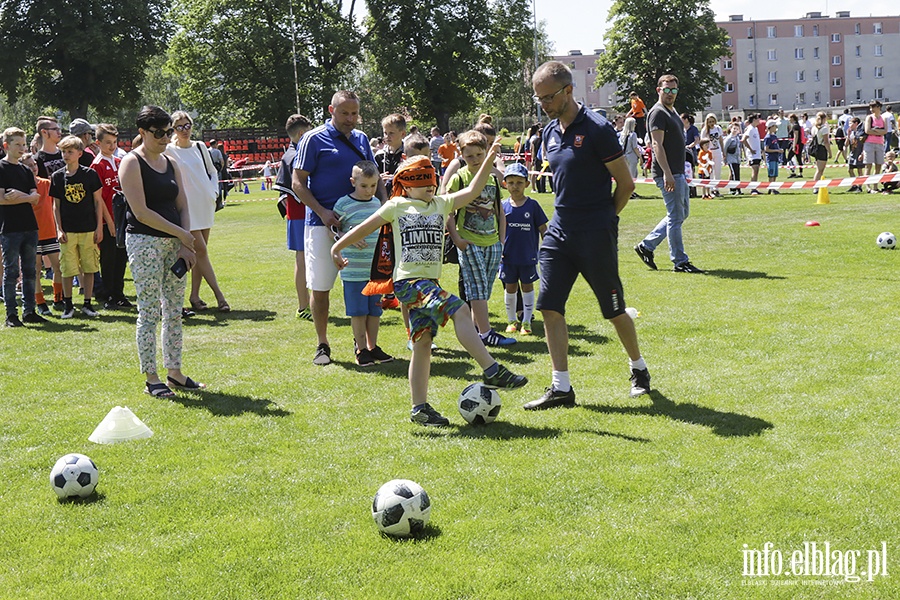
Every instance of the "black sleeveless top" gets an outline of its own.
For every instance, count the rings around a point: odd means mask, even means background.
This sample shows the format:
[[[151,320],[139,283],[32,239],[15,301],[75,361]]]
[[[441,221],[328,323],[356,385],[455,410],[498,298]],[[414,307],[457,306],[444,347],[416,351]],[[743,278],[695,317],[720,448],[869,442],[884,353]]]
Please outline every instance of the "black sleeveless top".
[[[164,173],[160,173],[151,168],[140,156],[136,154],[140,167],[146,206],[170,222],[181,226],[180,215],[177,209],[176,200],[179,191],[175,177],[174,168],[169,158],[164,156],[166,160],[167,168]],[[141,234],[159,237],[166,237],[171,238],[175,236],[155,229],[139,221],[134,215],[129,206],[126,212],[127,223],[126,232],[132,234]]]

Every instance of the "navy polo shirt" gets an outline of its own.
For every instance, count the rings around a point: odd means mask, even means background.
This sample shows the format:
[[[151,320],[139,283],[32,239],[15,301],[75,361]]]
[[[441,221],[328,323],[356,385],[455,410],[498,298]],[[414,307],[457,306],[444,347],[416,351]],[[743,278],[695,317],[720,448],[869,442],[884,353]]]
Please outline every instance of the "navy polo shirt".
[[[612,192],[612,178],[605,164],[624,155],[613,126],[601,115],[586,109],[582,105],[574,121],[562,132],[557,118],[544,128],[543,143],[546,158],[550,163],[556,197],[554,204],[555,210],[550,224],[564,230],[572,231],[616,228],[618,223]]]
[[[334,127],[330,118],[325,124],[315,128],[303,136],[299,143],[294,163],[294,168],[310,172],[308,184],[311,193],[324,208],[332,210],[338,199],[353,192],[354,188],[350,180],[353,166],[362,159],[375,162],[368,137],[363,133],[355,129],[342,141],[343,135]],[[314,211],[306,210],[306,225],[323,225],[322,221]],[[344,141],[348,140],[353,147],[359,150],[359,154]]]

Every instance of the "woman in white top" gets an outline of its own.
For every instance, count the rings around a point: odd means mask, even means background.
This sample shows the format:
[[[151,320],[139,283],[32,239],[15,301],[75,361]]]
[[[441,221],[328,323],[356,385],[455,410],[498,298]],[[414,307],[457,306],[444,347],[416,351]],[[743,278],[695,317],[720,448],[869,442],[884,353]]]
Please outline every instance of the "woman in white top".
[[[701,139],[706,138],[710,140],[710,149],[713,159],[712,179],[721,179],[721,173],[724,162],[723,149],[724,133],[721,127],[717,123],[717,119],[713,113],[709,113],[706,117],[704,124],[700,134]]]
[[[823,177],[826,164],[831,155],[830,136],[830,132],[827,120],[827,116],[825,112],[819,112],[816,116],[815,122],[812,128],[811,133],[816,139],[815,159],[816,165],[815,181],[819,181]]]
[[[218,178],[207,148],[202,142],[192,142],[190,138],[193,125],[191,117],[183,111],[177,111],[172,115],[175,131],[175,140],[166,147],[165,153],[177,162],[181,172],[190,215],[191,231],[195,239],[194,249],[197,256],[196,263],[191,271],[191,288],[189,301],[193,310],[205,310],[208,306],[199,296],[201,282],[204,278],[215,295],[219,312],[229,312],[230,308],[218,284],[208,253],[208,242],[210,229],[213,225],[216,202],[218,194]]]

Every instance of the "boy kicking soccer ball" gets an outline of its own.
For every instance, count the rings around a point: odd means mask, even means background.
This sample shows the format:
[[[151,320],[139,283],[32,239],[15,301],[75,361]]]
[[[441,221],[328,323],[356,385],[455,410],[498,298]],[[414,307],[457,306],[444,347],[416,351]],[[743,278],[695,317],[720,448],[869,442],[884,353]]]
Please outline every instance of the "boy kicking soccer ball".
[[[412,402],[411,421],[426,426],[447,426],[450,422],[428,403],[427,397],[431,357],[431,342],[440,327],[452,318],[457,339],[484,370],[484,384],[492,388],[518,388],[528,383],[525,377],[514,374],[493,360],[475,329],[468,309],[462,300],[442,289],[438,283],[441,271],[444,224],[450,212],[462,208],[479,196],[491,170],[494,156],[500,151],[499,143],[491,148],[490,159],[484,161],[471,183],[460,191],[444,196],[435,196],[436,173],[428,157],[412,157],[401,164],[393,178],[393,197],[374,214],[337,241],[332,248],[332,258],[340,270],[349,263],[341,254],[342,250],[361,240],[387,223],[392,223],[396,253],[393,277],[395,294],[400,301],[409,305],[413,348],[409,371]]]

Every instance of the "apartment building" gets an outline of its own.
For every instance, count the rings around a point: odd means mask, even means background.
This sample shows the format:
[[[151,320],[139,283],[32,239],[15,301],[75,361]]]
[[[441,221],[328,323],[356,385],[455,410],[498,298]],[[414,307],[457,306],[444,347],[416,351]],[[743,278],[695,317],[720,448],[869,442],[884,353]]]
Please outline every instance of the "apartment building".
[[[579,50],[572,50],[566,55],[551,57],[569,66],[573,73],[574,94],[575,100],[583,104],[588,108],[602,108],[611,114],[616,112],[613,108],[618,101],[615,82],[609,83],[597,87],[596,62],[603,50],[598,48],[591,54],[584,54]]]
[[[720,60],[718,68],[726,83],[723,92],[710,98],[710,109],[718,112],[780,109],[817,111],[821,107],[863,106],[873,99],[900,103],[900,16],[870,17],[853,17],[849,11],[839,11],[832,17],[811,11],[799,19],[745,20],[742,15],[731,15],[728,21],[716,23],[727,32],[731,55]]]

